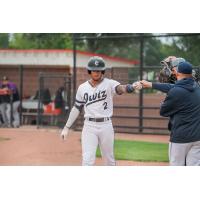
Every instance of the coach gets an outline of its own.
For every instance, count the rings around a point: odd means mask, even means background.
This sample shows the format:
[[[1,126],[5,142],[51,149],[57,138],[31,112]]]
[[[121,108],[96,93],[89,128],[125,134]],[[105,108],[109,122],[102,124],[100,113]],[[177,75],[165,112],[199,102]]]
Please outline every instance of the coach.
[[[161,104],[160,115],[166,117],[170,117],[171,127],[171,131],[169,149],[169,153],[170,165],[175,166],[186,166],[200,165],[200,88],[198,84],[192,77],[192,65],[187,62],[180,62],[177,68],[177,80],[174,86],[169,91],[163,103]]]

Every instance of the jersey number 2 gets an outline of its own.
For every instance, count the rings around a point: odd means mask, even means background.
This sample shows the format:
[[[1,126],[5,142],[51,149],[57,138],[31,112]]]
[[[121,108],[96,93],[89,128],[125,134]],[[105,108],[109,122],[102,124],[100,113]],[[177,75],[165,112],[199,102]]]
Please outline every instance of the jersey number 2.
[[[108,107],[107,106],[107,102],[105,102],[103,103],[104,109],[105,111]]]

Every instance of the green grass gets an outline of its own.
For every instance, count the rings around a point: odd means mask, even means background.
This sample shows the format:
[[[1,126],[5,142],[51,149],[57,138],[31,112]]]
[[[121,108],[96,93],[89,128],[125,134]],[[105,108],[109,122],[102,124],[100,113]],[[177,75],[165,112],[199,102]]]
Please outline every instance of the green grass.
[[[115,159],[118,160],[130,160],[134,161],[155,162],[168,162],[168,144],[160,143],[147,142],[139,141],[116,140],[115,140],[114,150],[115,154]],[[98,147],[97,153],[97,157],[101,157],[100,151]]]
[[[9,138],[0,137],[0,143],[1,141],[10,140]]]

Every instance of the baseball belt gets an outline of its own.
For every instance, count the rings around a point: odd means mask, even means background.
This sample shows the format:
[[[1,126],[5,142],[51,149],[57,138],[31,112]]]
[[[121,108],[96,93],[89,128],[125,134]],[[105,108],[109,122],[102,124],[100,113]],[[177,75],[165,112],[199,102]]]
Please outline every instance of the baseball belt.
[[[109,117],[101,118],[92,118],[88,117],[90,118],[85,118],[89,121],[96,122],[103,122],[108,121],[111,119]]]

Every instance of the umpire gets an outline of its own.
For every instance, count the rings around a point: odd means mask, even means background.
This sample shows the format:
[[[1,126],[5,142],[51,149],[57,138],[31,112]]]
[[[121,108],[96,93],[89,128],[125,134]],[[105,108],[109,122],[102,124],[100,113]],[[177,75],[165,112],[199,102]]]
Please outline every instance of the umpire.
[[[166,117],[170,117],[171,127],[170,126],[171,131],[169,149],[169,153],[170,165],[175,166],[189,166],[200,165],[200,88],[197,82],[193,79],[192,74],[192,65],[188,62],[182,62],[178,64],[176,76],[177,80],[173,87],[169,91],[163,103],[161,104],[160,115]]]

